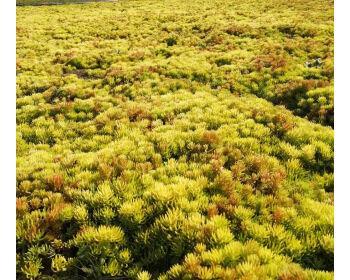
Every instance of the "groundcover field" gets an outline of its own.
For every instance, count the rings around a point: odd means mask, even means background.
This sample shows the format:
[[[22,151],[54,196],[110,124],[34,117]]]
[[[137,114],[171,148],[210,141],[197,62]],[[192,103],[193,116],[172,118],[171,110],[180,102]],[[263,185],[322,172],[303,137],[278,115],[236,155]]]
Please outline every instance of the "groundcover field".
[[[333,1],[319,0],[239,0],[169,1],[151,0],[129,1],[124,0],[113,3],[30,7],[17,7],[17,279],[258,279],[300,280],[307,279],[333,279],[334,240],[333,229]]]

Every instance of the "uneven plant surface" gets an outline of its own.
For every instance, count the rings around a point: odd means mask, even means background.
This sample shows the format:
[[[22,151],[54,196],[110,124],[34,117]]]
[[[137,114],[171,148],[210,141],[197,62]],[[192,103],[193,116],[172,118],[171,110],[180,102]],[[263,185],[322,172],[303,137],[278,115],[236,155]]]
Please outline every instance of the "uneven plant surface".
[[[28,7],[17,7],[17,279],[240,279],[319,280],[333,279],[334,240],[333,234],[333,1],[324,0],[210,0],[198,1],[123,0],[113,3]]]

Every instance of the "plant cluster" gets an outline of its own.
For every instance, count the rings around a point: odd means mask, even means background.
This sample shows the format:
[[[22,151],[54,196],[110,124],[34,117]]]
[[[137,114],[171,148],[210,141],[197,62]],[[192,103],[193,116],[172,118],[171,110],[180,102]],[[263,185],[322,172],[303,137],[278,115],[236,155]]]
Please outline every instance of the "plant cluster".
[[[171,1],[137,0],[89,4],[17,8],[17,275],[19,279],[260,279],[288,280],[293,279],[333,279],[334,238],[333,203],[333,33],[333,2],[317,0],[211,1]]]

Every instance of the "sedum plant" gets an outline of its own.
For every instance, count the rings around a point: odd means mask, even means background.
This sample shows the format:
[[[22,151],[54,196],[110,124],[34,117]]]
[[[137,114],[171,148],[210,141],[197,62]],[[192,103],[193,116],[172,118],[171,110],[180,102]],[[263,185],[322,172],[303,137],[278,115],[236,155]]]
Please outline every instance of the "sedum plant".
[[[83,4],[17,8],[17,201],[17,279],[273,279],[282,280],[333,279],[334,253],[334,219],[333,40],[333,2],[316,0],[212,1],[171,1],[138,0]]]

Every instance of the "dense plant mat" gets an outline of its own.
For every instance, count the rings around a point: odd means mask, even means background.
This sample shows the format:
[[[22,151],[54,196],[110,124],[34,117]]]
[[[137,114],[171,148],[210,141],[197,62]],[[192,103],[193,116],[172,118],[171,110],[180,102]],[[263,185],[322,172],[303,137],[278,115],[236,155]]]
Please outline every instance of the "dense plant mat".
[[[90,4],[17,8],[17,279],[141,279],[333,279],[333,87],[333,2],[317,0],[291,1],[283,0],[245,1],[150,1],[146,0]]]

